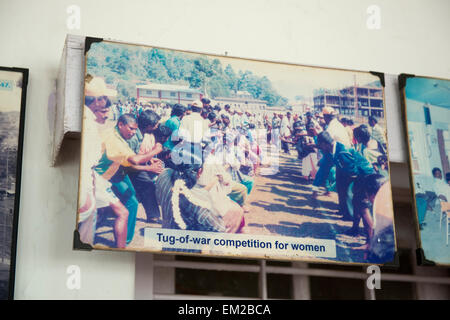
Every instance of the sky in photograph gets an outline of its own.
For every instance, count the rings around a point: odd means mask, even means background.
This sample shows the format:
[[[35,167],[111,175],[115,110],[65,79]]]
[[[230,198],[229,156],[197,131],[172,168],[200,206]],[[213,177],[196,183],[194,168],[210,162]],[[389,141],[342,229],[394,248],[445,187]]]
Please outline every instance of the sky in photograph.
[[[236,73],[240,70],[244,71],[248,70],[259,76],[266,76],[272,83],[277,92],[291,101],[297,96],[302,96],[312,98],[314,89],[324,88],[329,90],[340,89],[356,84],[363,85],[379,80],[379,78],[367,72],[347,71],[315,67],[308,67],[292,65],[280,63],[271,63],[241,59],[219,58],[224,68],[230,63]]]
[[[291,102],[295,102],[295,96],[302,96],[311,102],[315,89],[339,90],[349,86],[358,85],[366,85],[380,80],[379,78],[367,72],[341,70],[321,67],[303,66],[278,62],[255,61],[255,60],[210,55],[202,53],[183,52],[194,60],[199,56],[206,56],[211,61],[216,58],[221,61],[222,68],[225,69],[229,63],[232,66],[235,73],[250,71],[258,77],[266,76],[270,81],[275,90],[282,96],[286,98]],[[111,45],[126,49],[141,50],[145,51],[154,49],[152,47],[114,43]],[[172,49],[161,49],[170,51]],[[173,51],[180,52],[178,50]]]

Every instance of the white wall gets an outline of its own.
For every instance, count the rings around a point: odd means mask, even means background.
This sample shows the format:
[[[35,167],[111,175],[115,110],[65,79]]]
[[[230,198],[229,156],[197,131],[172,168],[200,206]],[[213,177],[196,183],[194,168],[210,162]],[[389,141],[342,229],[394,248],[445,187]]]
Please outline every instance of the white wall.
[[[394,74],[407,73],[450,78],[449,50],[450,0],[388,0],[266,1],[214,0],[180,1],[171,0],[135,1],[88,0],[50,1],[0,0],[0,65],[30,68],[30,77],[27,105],[16,280],[16,299],[88,299],[92,298],[113,299],[134,299],[134,254],[113,252],[75,252],[71,250],[76,208],[79,150],[79,144],[75,142],[69,145],[61,165],[55,168],[49,167],[50,141],[47,112],[49,97],[52,92],[66,33],[93,36],[178,49],[245,57],[352,69],[381,71]],[[69,290],[66,286],[67,277],[66,270],[69,265],[79,265],[81,272],[81,289]],[[66,11],[70,5],[77,5],[81,10],[80,29],[69,29],[66,22],[70,16]],[[367,29],[367,20],[371,17],[366,11],[371,4],[380,8],[381,28],[373,30]],[[171,11],[170,16],[157,13]]]

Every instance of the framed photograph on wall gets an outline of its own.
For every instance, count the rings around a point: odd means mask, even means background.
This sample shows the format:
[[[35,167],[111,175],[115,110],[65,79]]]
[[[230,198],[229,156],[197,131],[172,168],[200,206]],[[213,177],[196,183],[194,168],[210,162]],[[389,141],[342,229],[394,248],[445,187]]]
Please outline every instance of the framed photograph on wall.
[[[0,67],[0,180],[0,300],[13,299],[14,295],[14,283],[16,252],[16,248],[20,194],[21,169],[25,110],[26,92],[28,80],[28,69]]]
[[[419,248],[418,256],[421,264],[437,264],[450,265],[450,233],[449,229],[450,215],[450,164],[449,160],[450,148],[450,80],[408,75],[400,75],[399,80],[403,101],[403,106],[405,117],[406,134],[408,138],[410,171],[412,190],[414,195]]]
[[[328,263],[383,264],[392,262],[395,257],[396,245],[388,161],[384,97],[384,75],[379,73],[334,69],[228,57],[86,38],[85,51],[85,79],[78,211],[74,247],[217,256],[311,261]]]

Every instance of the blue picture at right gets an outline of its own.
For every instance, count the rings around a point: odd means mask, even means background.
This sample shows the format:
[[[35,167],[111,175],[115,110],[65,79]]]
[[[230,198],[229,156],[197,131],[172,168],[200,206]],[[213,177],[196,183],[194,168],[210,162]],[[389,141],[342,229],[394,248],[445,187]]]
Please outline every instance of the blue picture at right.
[[[419,233],[420,245],[423,250],[425,260],[437,264],[450,265],[450,166],[449,162],[450,144],[450,80],[421,77],[407,77],[404,93],[406,112],[407,132],[409,144],[409,158]]]

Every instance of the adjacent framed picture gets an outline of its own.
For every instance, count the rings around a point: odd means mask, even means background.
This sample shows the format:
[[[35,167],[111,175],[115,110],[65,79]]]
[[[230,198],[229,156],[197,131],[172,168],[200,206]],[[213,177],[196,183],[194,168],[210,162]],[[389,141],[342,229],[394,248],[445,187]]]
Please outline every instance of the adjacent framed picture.
[[[329,263],[384,264],[395,260],[396,245],[387,148],[383,74],[244,59],[87,38],[85,45],[85,76],[82,141],[78,210],[74,244],[77,249],[107,249],[231,257],[313,261]]]
[[[402,96],[409,150],[409,161],[411,182],[415,205],[419,249],[418,254],[420,264],[435,264],[450,265],[450,235],[449,231],[450,213],[450,165],[449,161],[450,147],[450,80],[408,75],[399,75],[399,82]]]
[[[0,300],[13,299],[14,295],[14,283],[16,252],[16,248],[20,194],[22,152],[24,125],[26,95],[28,78],[28,69],[0,67],[0,183]]]

